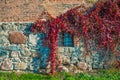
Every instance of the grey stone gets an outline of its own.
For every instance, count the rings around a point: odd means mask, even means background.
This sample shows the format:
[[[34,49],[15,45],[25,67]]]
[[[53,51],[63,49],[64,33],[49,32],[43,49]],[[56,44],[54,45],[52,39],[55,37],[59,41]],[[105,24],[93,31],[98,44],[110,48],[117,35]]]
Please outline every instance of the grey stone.
[[[10,55],[12,58],[18,58],[18,54],[20,54],[18,52],[14,52],[12,51]]]
[[[62,70],[66,72],[69,72],[69,69],[67,67],[63,66],[62,65]]]
[[[30,70],[34,70],[34,68],[31,64],[29,68]]]
[[[3,43],[3,39],[1,37],[0,39],[0,44],[2,44]]]
[[[78,73],[83,73],[83,71],[79,70],[75,70],[74,72],[75,74]]]
[[[38,54],[35,52],[30,52],[32,53],[31,56],[32,57],[38,57]]]
[[[12,62],[21,62],[20,58],[11,58]]]
[[[30,64],[33,60],[31,57],[28,57],[27,60]]]
[[[88,65],[88,70],[91,71],[92,69],[92,65]]]
[[[86,63],[84,62],[78,62],[77,65],[78,68],[82,70],[87,70],[88,67]]]
[[[31,34],[29,36],[29,41],[32,45],[36,45],[37,43],[37,39],[38,41],[37,35]]]
[[[1,26],[0,27],[0,32],[3,30]]]
[[[21,48],[17,45],[10,45],[9,48],[11,51],[20,51]]]
[[[27,66],[28,65],[24,62],[19,62],[21,63],[16,63],[14,67],[16,70],[26,70]]]
[[[66,67],[71,71],[69,72],[75,72],[75,71],[80,69],[76,68],[78,67],[73,64],[69,64],[71,65]]]
[[[21,61],[27,63],[28,61],[28,57],[24,57],[20,58]]]
[[[66,56],[62,54],[59,54],[57,55],[60,60],[61,62],[62,60],[62,64],[68,64],[69,66],[70,62],[70,57],[68,56]]]
[[[4,37],[2,36],[8,37],[9,36],[8,31],[1,31],[0,33],[0,37]]]
[[[7,37],[3,36],[1,37],[0,38],[0,44],[9,43],[9,39],[8,41]]]
[[[72,57],[71,60],[72,65],[74,63],[79,62],[77,57]]]
[[[85,49],[86,48],[82,47],[81,46],[80,51],[84,52],[82,51],[85,51]]]
[[[58,51],[60,52],[64,52],[64,48],[62,47],[58,47]]]
[[[6,31],[7,29],[8,31],[9,26],[8,28],[8,23],[2,23],[1,28],[2,26],[2,29]]]
[[[28,48],[22,48],[23,51],[21,51],[21,55],[25,57],[27,57],[31,55],[32,54]]]
[[[17,27],[18,26],[14,25],[14,23],[13,23],[9,25],[9,31],[17,31]]]
[[[3,63],[1,65],[1,70],[12,70],[13,68],[12,61],[8,59],[8,60],[3,61]]]

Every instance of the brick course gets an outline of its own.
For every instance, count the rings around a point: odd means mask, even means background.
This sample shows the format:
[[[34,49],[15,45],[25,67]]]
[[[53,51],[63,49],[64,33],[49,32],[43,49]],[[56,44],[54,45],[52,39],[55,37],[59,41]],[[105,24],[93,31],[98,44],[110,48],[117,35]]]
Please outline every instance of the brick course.
[[[47,11],[54,17],[60,14],[65,12],[73,7],[77,6],[81,4],[85,1],[90,1],[88,0],[0,0],[0,22],[17,22],[22,21],[20,22],[28,21],[32,21],[34,22],[39,16],[42,12]]]

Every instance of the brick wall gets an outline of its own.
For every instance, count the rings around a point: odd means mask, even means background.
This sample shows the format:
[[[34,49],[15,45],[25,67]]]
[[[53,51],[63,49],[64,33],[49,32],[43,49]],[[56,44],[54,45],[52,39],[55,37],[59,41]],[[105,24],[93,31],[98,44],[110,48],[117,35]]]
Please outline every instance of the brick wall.
[[[92,1],[90,0],[0,0],[0,22],[14,22],[23,21],[21,22],[28,21],[35,21],[39,16],[42,12],[47,11],[54,17],[60,14],[65,12],[73,7],[77,6],[84,3],[88,1]],[[89,5],[88,3],[87,6]],[[94,0],[96,1],[98,0]]]

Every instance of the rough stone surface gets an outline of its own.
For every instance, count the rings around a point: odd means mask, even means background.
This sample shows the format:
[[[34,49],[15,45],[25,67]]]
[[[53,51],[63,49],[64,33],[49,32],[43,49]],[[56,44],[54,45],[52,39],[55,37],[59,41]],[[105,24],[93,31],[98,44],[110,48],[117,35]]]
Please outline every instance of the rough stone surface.
[[[66,56],[62,54],[58,54],[60,55],[58,57],[61,62],[62,60],[62,64],[65,64],[70,65],[70,57]]]
[[[14,58],[18,58],[18,52],[11,52],[11,57]]]
[[[18,44],[24,44],[25,43],[27,39],[25,35],[23,33],[19,32],[11,32],[10,35],[9,39],[11,43]]]
[[[6,60],[2,62],[4,63],[1,64],[1,70],[9,70],[7,71],[12,70],[12,61],[10,60]]]
[[[30,31],[30,27],[31,27],[33,23],[29,22],[23,23],[14,22],[16,23],[6,23],[2,22],[4,23],[0,23],[0,27],[2,27],[2,31],[0,31],[0,70],[26,70],[30,71],[39,72],[40,71],[41,73],[46,72],[46,73],[50,72],[50,63],[47,67],[47,63],[49,56],[49,52],[50,52],[49,48],[42,45],[41,38],[42,35],[40,33],[34,34]],[[74,47],[58,47],[57,60],[61,61],[63,63],[59,64],[57,62],[58,71],[62,71],[61,70],[63,67],[63,71],[77,73],[84,72],[85,70],[89,70],[89,71],[95,68],[107,68],[107,65],[105,65],[104,56],[99,55],[101,54],[105,54],[104,50],[96,51],[93,50],[92,53],[94,53],[90,56],[85,56],[85,54],[84,49],[85,51],[83,39],[81,39],[79,43],[79,45],[75,45]],[[14,38],[11,38],[11,40],[14,40],[14,45],[10,40],[9,42],[11,34]],[[119,55],[117,59],[120,60]],[[118,52],[120,49],[120,48],[118,48]],[[18,33],[16,36],[16,32]],[[78,39],[75,40],[75,41],[76,42]],[[109,58],[112,59],[112,57]],[[78,44],[77,42],[76,44]],[[24,37],[26,38],[23,38]],[[19,43],[21,44],[18,44]],[[24,43],[26,44],[23,44]]]
[[[87,66],[88,67],[86,63],[84,62],[79,62],[78,64],[77,62],[77,66],[79,69],[86,70],[87,70]]]
[[[63,66],[62,67],[62,71],[69,72],[69,69],[67,67]]]
[[[30,34],[29,37],[29,41],[32,45],[36,45],[37,43],[37,35]]]
[[[15,69],[18,70],[26,70],[27,66],[28,65],[24,62],[20,62],[20,63],[15,64]]]

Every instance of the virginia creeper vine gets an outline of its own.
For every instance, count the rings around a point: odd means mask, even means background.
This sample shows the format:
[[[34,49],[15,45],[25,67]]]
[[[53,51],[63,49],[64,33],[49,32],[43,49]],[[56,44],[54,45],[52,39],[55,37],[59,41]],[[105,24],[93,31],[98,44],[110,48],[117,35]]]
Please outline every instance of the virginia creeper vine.
[[[56,53],[58,42],[58,34],[61,32],[68,32],[71,34],[78,35],[76,36],[84,38],[86,47],[86,51],[90,51],[89,46],[93,46],[90,44],[90,40],[93,40],[99,49],[101,48],[105,48],[107,52],[108,49],[112,51],[114,54],[116,51],[116,46],[120,45],[120,0],[110,0],[102,1],[100,0],[100,1],[96,3],[95,7],[91,10],[84,13],[80,11],[79,12],[79,8],[83,7],[84,6],[79,6],[69,10],[65,13],[55,18],[51,17],[51,15],[47,12],[43,14],[45,14],[49,15],[50,18],[46,21],[42,21],[40,20],[36,21],[33,27],[31,28],[33,32],[42,32],[46,33],[47,37],[45,40],[46,41],[45,43],[50,46],[51,51],[50,55],[49,60],[51,63],[51,73],[54,74],[56,67]],[[118,50],[117,52],[119,52]]]

